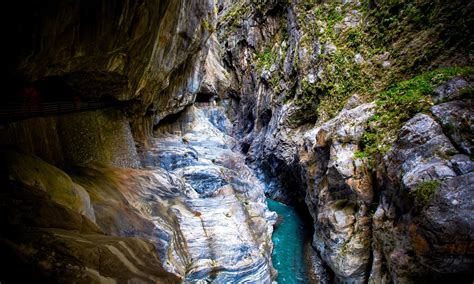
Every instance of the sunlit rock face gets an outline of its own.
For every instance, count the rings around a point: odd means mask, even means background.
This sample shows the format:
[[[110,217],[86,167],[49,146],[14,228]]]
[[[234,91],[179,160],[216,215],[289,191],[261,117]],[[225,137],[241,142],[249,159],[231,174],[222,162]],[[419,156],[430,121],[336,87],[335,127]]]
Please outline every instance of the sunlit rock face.
[[[364,104],[355,108],[342,111],[337,117],[306,133],[305,144],[300,153],[303,172],[302,176],[306,178],[306,202],[313,217],[315,230],[313,244],[320,254],[323,260],[329,265],[339,281],[351,281],[355,283],[363,283],[367,281],[366,272],[370,266],[372,226],[369,208],[374,198],[371,176],[368,171],[367,167],[362,160],[353,158],[355,154],[359,149],[359,142],[364,131],[366,121],[373,115],[375,104]]]
[[[267,210],[262,186],[253,173],[245,164],[243,156],[232,151],[231,147],[236,143],[225,131],[230,131],[230,125],[221,108],[209,106],[187,108],[176,122],[159,126],[156,130],[156,138],[154,146],[148,156],[149,167],[160,167],[169,171],[169,175],[182,182],[172,201],[163,194],[157,195],[167,203],[167,211],[173,221],[157,215],[153,220],[167,249],[162,251],[170,267],[185,276],[186,280],[208,279],[219,283],[240,281],[259,282],[269,282],[273,274],[270,255],[273,246],[271,242],[272,225],[276,220],[276,215]],[[178,228],[169,227],[169,223],[176,224]]]

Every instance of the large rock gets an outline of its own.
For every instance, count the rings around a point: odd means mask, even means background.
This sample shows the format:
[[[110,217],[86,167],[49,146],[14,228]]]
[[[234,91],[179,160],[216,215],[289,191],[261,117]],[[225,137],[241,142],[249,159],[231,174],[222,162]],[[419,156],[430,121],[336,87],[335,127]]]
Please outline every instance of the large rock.
[[[473,145],[474,137],[474,100],[470,99],[463,100],[459,100],[443,103],[432,107],[431,111],[442,125],[447,135],[453,142],[457,148],[465,154],[470,155],[474,153]]]
[[[459,153],[445,134],[441,126],[428,115],[418,114],[404,125],[400,131],[399,138],[384,158],[386,173],[381,167],[378,173],[379,186],[382,190],[380,203],[374,215],[374,266],[372,270],[371,280],[377,283],[388,276],[396,282],[407,283],[418,281],[444,281],[448,279],[465,279],[472,278],[472,267],[474,260],[472,249],[474,224],[472,199],[474,192],[472,172],[466,169],[472,169],[473,163],[468,157]]]
[[[359,149],[360,140],[365,129],[367,120],[374,114],[374,104],[364,104],[350,110],[344,110],[338,116],[322,125],[308,132],[305,137],[305,145],[301,148],[300,155],[303,170],[302,176],[306,181],[306,202],[313,218],[315,231],[313,241],[314,246],[324,260],[334,272],[338,281],[349,281],[353,283],[364,283],[366,279],[366,273],[369,267],[371,252],[371,217],[369,211],[369,207],[373,201],[374,194],[372,186],[372,179],[363,160],[356,159],[354,155]]]
[[[2,226],[0,233],[0,245],[2,252],[0,269],[3,281],[12,281],[29,282],[33,281],[54,282],[102,283],[107,282],[162,283],[178,283],[178,277],[164,271],[154,245],[144,239],[117,237],[104,235],[98,227],[82,215],[67,208],[57,203],[41,190],[18,182],[13,183],[2,180],[0,215]]]

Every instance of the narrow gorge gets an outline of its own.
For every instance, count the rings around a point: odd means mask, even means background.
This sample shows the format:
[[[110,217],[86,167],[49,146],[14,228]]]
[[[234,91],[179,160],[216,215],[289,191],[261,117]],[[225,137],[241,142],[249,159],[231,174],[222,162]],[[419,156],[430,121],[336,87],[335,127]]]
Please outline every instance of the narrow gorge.
[[[148,0],[132,1],[112,0],[58,1],[21,0],[5,4],[3,16],[6,38],[2,72],[4,80],[0,120],[0,221],[0,283],[461,283],[474,283],[474,40],[474,0],[433,1],[425,0]]]

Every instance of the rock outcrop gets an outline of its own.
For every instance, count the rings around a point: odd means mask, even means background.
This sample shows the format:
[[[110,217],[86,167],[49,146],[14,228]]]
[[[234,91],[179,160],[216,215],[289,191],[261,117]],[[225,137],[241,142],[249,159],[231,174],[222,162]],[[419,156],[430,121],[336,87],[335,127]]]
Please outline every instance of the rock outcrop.
[[[171,236],[179,234],[182,238],[171,245],[177,247],[177,253],[186,255],[186,262],[172,255],[173,249],[167,252],[171,263],[186,274],[186,279],[190,281],[207,278],[217,282],[269,282],[272,278],[271,254],[272,246],[271,239],[272,225],[276,220],[276,215],[267,210],[263,188],[252,172],[246,165],[242,155],[233,152],[229,146],[235,143],[232,138],[217,128],[221,125],[228,126],[223,130],[230,130],[230,123],[226,119],[222,109],[210,106],[188,108],[175,123],[162,125],[156,129],[156,145],[149,158],[152,167],[158,164],[184,183],[183,194],[174,197],[168,210],[179,225],[180,232],[171,232],[166,228],[170,222],[156,221],[158,227],[162,228],[164,234]],[[208,118],[220,116],[222,123],[216,123]],[[184,244],[186,249],[181,248]]]
[[[474,208],[472,203],[474,178],[472,171],[474,164],[464,152],[458,152],[448,137],[449,129],[444,130],[432,117],[424,114],[418,114],[404,125],[400,131],[399,138],[393,147],[384,158],[386,173],[379,173],[381,193],[379,205],[373,217],[374,242],[378,257],[386,260],[390,277],[399,282],[408,282],[417,280],[430,281],[443,281],[449,279],[468,279],[472,277],[472,268],[474,260],[472,256],[473,224],[472,212]],[[472,102],[464,102],[459,110],[460,114],[467,113],[472,117]],[[380,266],[375,268],[372,280],[377,283],[384,277]],[[439,105],[431,108],[435,114],[445,106]],[[450,102],[456,106],[462,101]],[[455,127],[455,132],[463,130]]]
[[[352,109],[342,111],[337,117],[306,133],[306,142],[300,155],[303,166],[302,177],[306,178],[306,203],[313,218],[315,230],[313,244],[323,259],[335,273],[337,278],[343,281],[351,281],[364,282],[369,265],[370,267],[371,225],[370,206],[374,200],[374,194],[372,184],[372,178],[365,163],[360,159],[354,158],[359,149],[360,140],[365,129],[367,120],[374,114],[374,104],[364,104]]]
[[[92,203],[88,192],[78,184],[73,182],[67,174],[39,159],[9,150],[8,152],[2,151],[1,169],[7,169],[9,178],[2,176],[1,182],[2,188],[1,194],[2,202],[0,207],[2,226],[0,233],[0,245],[2,252],[0,269],[3,281],[21,282],[42,281],[97,283],[109,282],[178,283],[179,277],[163,270],[163,265],[156,252],[155,245],[148,240],[136,237],[121,237],[117,235],[105,235],[95,222],[100,223],[101,213],[92,195]]]
[[[9,22],[8,37],[12,39],[4,56],[4,76],[7,80],[6,111],[14,111],[18,104],[30,104],[42,111],[59,102],[109,102],[117,109],[126,109],[115,114],[117,130],[125,132],[117,136],[125,137],[132,131],[136,143],[143,148],[151,134],[152,126],[169,114],[175,113],[192,104],[199,89],[208,49],[207,43],[215,22],[213,1],[151,1],[136,3],[109,1],[93,3],[77,3],[66,5],[60,1],[52,1],[44,8],[44,3],[25,1],[10,3],[6,9],[12,16]],[[32,154],[38,155],[59,166],[88,162],[92,159],[118,166],[139,166],[132,153],[136,152],[134,143],[127,138],[128,145],[120,145],[127,154],[116,148],[107,141],[96,141],[93,136],[105,129],[90,129],[91,125],[98,124],[110,117],[109,113],[85,112],[80,115],[69,117],[63,125],[70,129],[77,129],[77,137],[72,137],[75,145],[57,138],[54,129],[60,130],[60,122],[35,120],[16,126],[13,134],[2,130],[9,139],[2,139],[2,143],[22,144]],[[48,152],[51,148],[62,149],[55,153]],[[104,121],[104,124],[114,125],[113,121]],[[132,159],[117,160],[128,155]],[[74,136],[69,130],[64,136]],[[109,148],[113,153],[103,155]],[[42,132],[32,125],[41,126]],[[96,152],[90,146],[99,148]]]

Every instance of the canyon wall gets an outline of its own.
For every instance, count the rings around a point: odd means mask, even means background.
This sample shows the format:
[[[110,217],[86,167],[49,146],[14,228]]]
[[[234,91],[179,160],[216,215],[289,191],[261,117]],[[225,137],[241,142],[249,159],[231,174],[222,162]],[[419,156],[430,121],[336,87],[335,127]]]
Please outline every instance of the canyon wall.
[[[356,283],[472,282],[474,225],[473,214],[473,79],[472,54],[473,1],[312,1],[287,0],[97,1],[65,2],[55,1],[19,1],[7,4],[7,45],[4,54],[5,106],[25,104],[31,109],[42,109],[46,103],[99,103],[100,109],[78,108],[73,111],[23,119],[2,116],[0,135],[1,230],[0,245],[2,251],[0,280],[22,281],[171,283],[183,281],[236,282],[271,282],[276,275],[271,263],[271,233],[277,217],[266,207],[264,194],[281,201],[308,208],[315,229],[310,253],[317,277],[321,282]]]
[[[303,1],[250,1],[219,2],[218,39],[224,51],[222,63],[231,75],[231,89],[222,97],[233,102],[227,106],[234,119],[234,135],[240,139],[240,150],[246,154],[248,163],[269,186],[265,190],[270,197],[289,203],[307,205],[314,222],[313,248],[325,264],[327,273],[340,283],[383,283],[442,282],[448,279],[472,279],[473,251],[473,225],[472,210],[473,184],[471,151],[473,135],[472,122],[472,57],[469,52],[472,47],[472,23],[474,6],[472,1],[434,2],[430,1]]]

